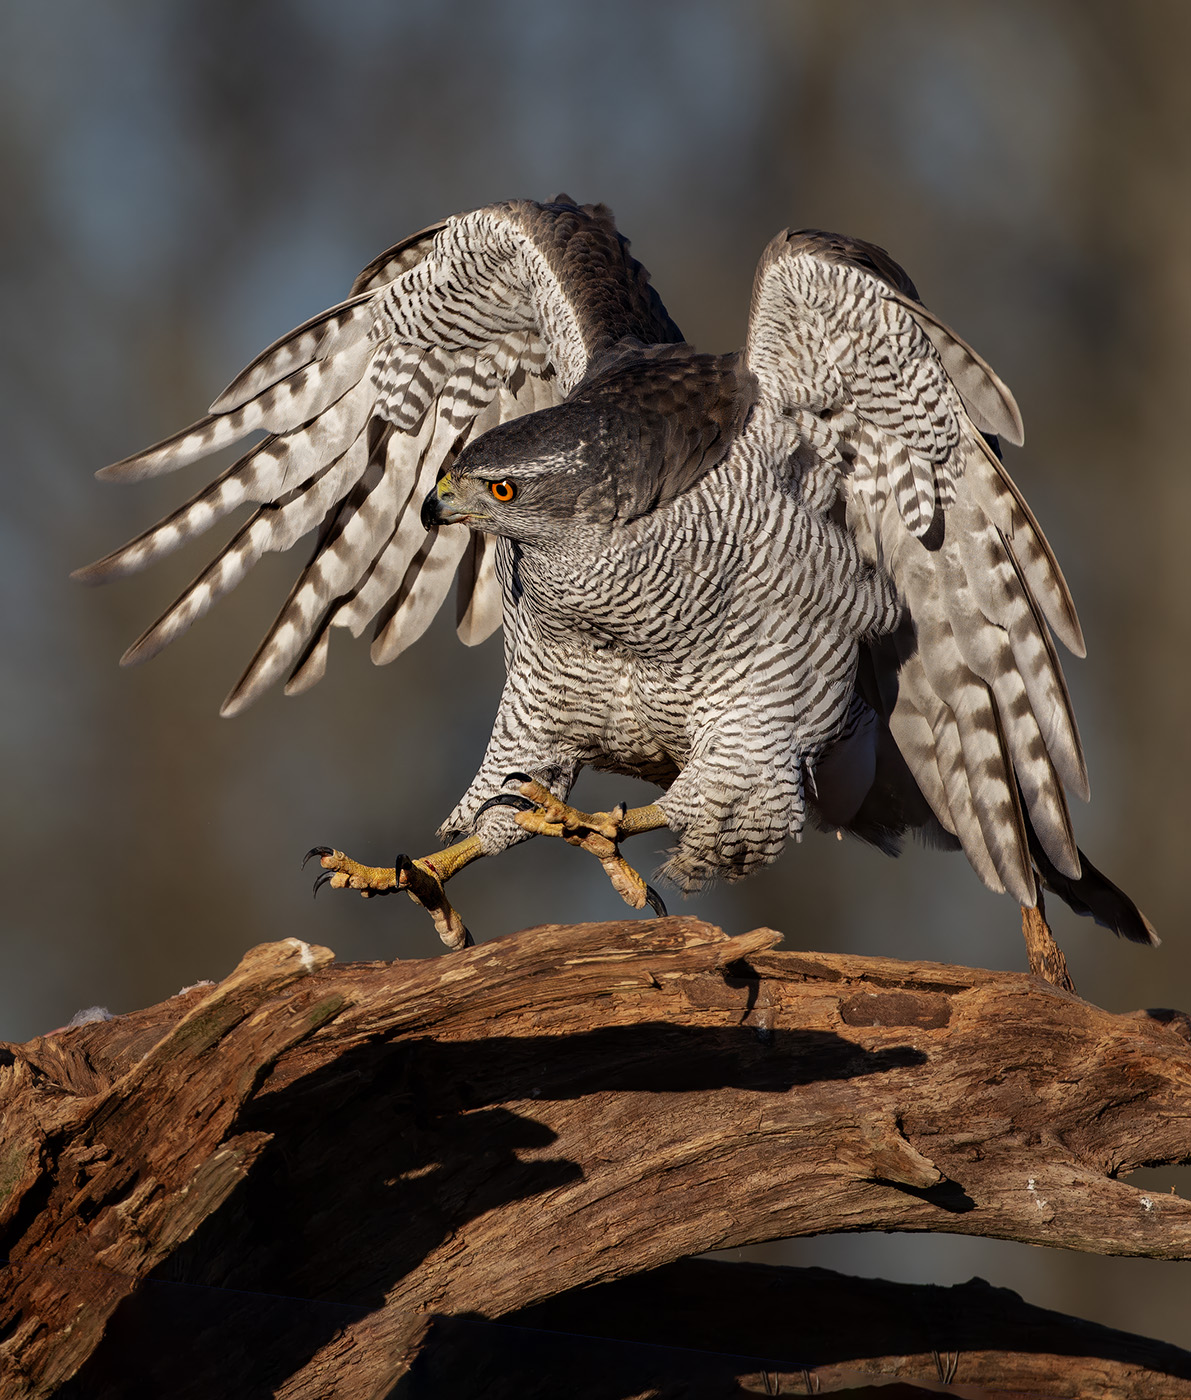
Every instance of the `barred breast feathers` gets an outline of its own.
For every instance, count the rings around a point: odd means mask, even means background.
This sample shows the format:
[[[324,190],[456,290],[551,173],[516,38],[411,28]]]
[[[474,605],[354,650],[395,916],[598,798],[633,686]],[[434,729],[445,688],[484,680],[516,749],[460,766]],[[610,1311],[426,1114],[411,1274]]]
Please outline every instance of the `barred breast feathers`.
[[[312,555],[252,661],[224,704],[223,714],[235,714],[283,677],[287,694],[303,691],[323,676],[331,627],[373,628],[372,658],[379,664],[393,660],[426,629],[457,576],[458,633],[469,645],[484,640],[502,621],[495,538],[460,530],[422,531],[418,518],[421,501],[464,445],[496,425],[556,404],[583,378],[591,361],[625,338],[649,343],[682,339],[604,206],[579,206],[563,195],[548,205],[516,200],[449,219],[413,235],[381,254],[358,277],[347,300],[307,321],[256,357],[193,426],[100,472],[104,480],[133,481],[173,470],[264,431],[264,439],[158,524],[75,576],[94,583],[137,572],[200,534],[241,505],[258,507],[218,555],[125,654],[124,665],[146,660],[176,638],[238,584],[263,554],[288,549],[305,535],[316,531]]]

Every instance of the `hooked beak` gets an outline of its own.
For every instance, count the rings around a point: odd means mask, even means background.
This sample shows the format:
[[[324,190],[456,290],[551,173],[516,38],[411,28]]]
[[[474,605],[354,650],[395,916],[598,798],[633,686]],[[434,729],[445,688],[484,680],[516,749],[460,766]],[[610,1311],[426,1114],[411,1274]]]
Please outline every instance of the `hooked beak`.
[[[450,475],[444,475],[426,497],[421,508],[420,518],[424,529],[430,530],[444,524],[459,523],[469,518],[469,512],[458,510]]]

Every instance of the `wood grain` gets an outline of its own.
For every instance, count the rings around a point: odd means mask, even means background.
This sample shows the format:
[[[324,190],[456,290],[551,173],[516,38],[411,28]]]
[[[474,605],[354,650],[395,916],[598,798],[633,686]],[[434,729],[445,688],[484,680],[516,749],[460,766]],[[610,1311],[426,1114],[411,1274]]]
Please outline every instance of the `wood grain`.
[[[1140,1192],[1119,1178],[1136,1167],[1191,1159],[1191,1045],[1181,1012],[1107,1013],[1033,976],[774,949],[781,936],[765,928],[736,938],[690,918],[539,928],[435,960],[335,965],[329,952],[289,940],[253,949],[227,980],[131,1015],[8,1048],[1,1074],[0,1227],[9,1264],[0,1301],[0,1394],[31,1397],[78,1393],[112,1364],[102,1338],[119,1335],[147,1278],[200,1289],[240,1290],[252,1317],[278,1298],[311,1305],[302,1327],[230,1329],[194,1352],[240,1377],[239,1395],[382,1397],[408,1372],[434,1318],[503,1317],[579,1286],[625,1278],[713,1248],[836,1230],[941,1230],[1170,1260],[1191,1256],[1191,1202]],[[198,1360],[180,1367],[179,1386],[198,1374]]]

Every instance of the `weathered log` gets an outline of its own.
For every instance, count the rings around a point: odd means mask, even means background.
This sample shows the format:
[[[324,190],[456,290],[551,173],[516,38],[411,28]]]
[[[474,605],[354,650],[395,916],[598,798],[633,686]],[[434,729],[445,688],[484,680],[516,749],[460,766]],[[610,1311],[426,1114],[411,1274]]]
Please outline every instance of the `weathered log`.
[[[259,1325],[246,1346],[264,1395],[382,1397],[407,1370],[434,1315],[500,1317],[576,1286],[624,1277],[707,1249],[841,1229],[951,1230],[1108,1253],[1182,1259],[1191,1254],[1191,1202],[1143,1193],[1116,1178],[1136,1167],[1191,1159],[1191,1050],[1187,1018],[1174,1011],[1111,1015],[1033,977],[879,959],[770,951],[780,936],[764,929],[734,939],[691,919],[539,928],[432,961],[332,966],[330,953],[290,940],[252,950],[229,978],[142,1012],[9,1048],[4,1069],[0,1223],[7,1256],[0,1365],[5,1395],[50,1396],[94,1354],[119,1307],[151,1276],[318,1303],[301,1338],[273,1355]]]
[[[437,1316],[409,1372],[392,1393],[401,1400],[615,1400],[831,1393],[894,1400],[899,1396],[1044,1397],[1054,1400],[1183,1400],[1191,1395],[1191,1353],[1027,1304],[1011,1292],[976,1280],[949,1288],[852,1278],[829,1271],[690,1259],[610,1283],[572,1290],[496,1321],[470,1316]],[[306,1330],[331,1308],[342,1325],[365,1310],[151,1280],[121,1307],[100,1349],[60,1394],[64,1400],[127,1400],[131,1396],[211,1400],[271,1394],[259,1377],[245,1384],[264,1341],[280,1357],[302,1348]]]
[[[796,1395],[831,1392],[893,1379],[980,1391],[1080,1400],[1163,1400],[1191,1396],[1191,1353],[1029,1305],[1010,1290],[991,1287],[979,1279],[949,1288],[848,1277],[828,1270],[689,1259],[641,1275],[561,1295],[488,1324],[454,1317],[437,1322],[411,1373],[410,1397],[467,1394],[470,1400],[514,1400],[534,1394],[575,1397],[637,1394],[681,1381],[688,1395],[701,1383],[714,1395],[750,1393]],[[535,1376],[547,1379],[539,1391],[532,1390]]]

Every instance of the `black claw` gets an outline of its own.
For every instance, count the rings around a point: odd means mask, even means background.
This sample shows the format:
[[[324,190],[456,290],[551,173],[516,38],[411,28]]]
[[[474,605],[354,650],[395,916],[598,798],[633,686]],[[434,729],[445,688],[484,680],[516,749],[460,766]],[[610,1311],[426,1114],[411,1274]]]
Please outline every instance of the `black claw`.
[[[316,880],[313,887],[312,897],[316,898],[319,889],[329,882],[333,877],[334,872],[328,871],[324,871]]]
[[[489,799],[481,805],[476,814],[476,819],[485,811],[493,807],[504,806],[523,811],[537,811],[537,805],[523,796],[516,794],[500,794]]]
[[[402,874],[411,870],[413,866],[413,862],[409,856],[404,853],[400,853],[394,858],[395,878],[395,887],[400,889],[400,878]]]
[[[515,780],[523,783],[536,781],[531,776],[523,772],[515,771],[506,775],[502,781],[502,786],[506,785],[510,782]]]
[[[317,846],[310,849],[303,858],[301,868],[305,868],[310,859],[317,857],[321,857],[333,854],[332,848],[321,846]]]
[[[616,818],[618,822],[623,821],[628,812],[628,807],[626,801],[622,801],[617,804],[612,813]]]
[[[655,915],[659,917],[667,917],[667,909],[662,899],[659,895],[652,887],[647,885],[646,888],[646,901],[654,911]]]

